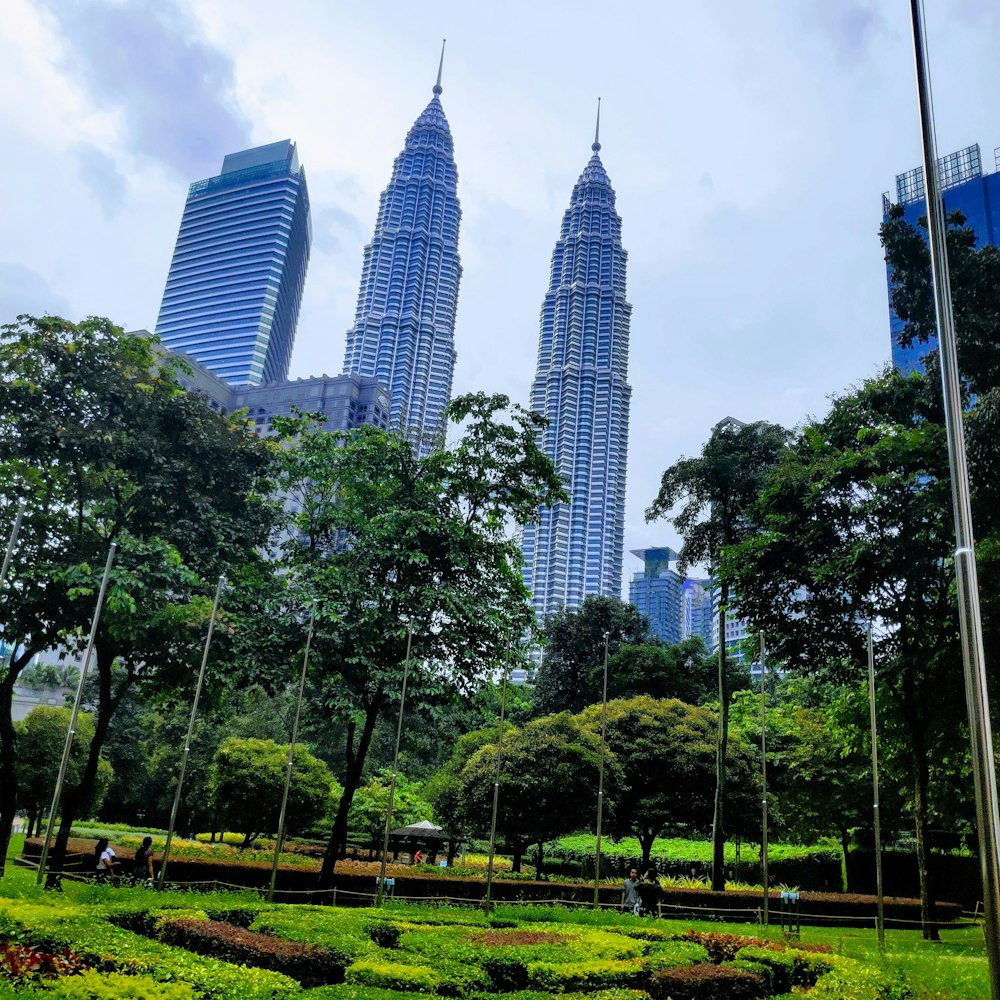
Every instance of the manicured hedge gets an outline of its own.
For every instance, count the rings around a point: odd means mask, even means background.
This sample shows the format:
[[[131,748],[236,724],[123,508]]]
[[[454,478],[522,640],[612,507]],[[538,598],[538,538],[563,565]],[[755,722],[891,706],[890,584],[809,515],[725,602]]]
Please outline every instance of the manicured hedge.
[[[747,969],[733,966],[704,963],[687,967],[665,969],[654,973],[650,980],[648,991],[653,1000],[759,1000],[772,995],[763,978]]]
[[[305,987],[343,982],[345,968],[350,959],[330,949],[251,931],[217,921],[186,918],[166,918],[157,924],[157,936],[163,942],[226,961],[279,972],[297,980]]]
[[[46,985],[45,997],[61,1000],[199,1000],[201,994],[185,983],[174,982],[168,983],[159,982],[148,976],[127,975],[119,973],[102,973],[92,970],[82,974],[61,978]]]

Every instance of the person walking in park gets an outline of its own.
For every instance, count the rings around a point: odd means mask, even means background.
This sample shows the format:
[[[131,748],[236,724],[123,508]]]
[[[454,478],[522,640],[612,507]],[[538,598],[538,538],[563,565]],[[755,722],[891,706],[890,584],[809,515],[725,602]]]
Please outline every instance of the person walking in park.
[[[145,882],[151,885],[154,881],[152,838],[147,835],[143,840],[140,848],[136,851],[133,862],[132,883],[136,885]]]
[[[97,881],[104,882],[114,876],[114,870],[116,855],[115,851],[110,846],[107,838],[102,838],[97,841],[94,852],[95,864],[95,877]]]
[[[658,907],[661,893],[654,869],[648,869],[645,874],[643,880],[637,884],[636,891],[640,900],[640,913],[644,916],[658,916]]]
[[[621,912],[635,913],[638,914],[641,901],[637,891],[639,883],[639,876],[637,868],[632,867],[623,882],[621,905]]]

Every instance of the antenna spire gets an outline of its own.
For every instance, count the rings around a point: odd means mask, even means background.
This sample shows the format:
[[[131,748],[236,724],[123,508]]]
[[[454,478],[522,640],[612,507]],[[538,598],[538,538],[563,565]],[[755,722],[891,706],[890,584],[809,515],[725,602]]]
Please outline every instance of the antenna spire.
[[[594,141],[591,148],[595,153],[599,152],[601,148],[601,144],[599,140],[600,118],[600,114],[601,98],[598,96],[597,113]]]
[[[443,90],[441,83],[443,67],[443,62],[446,39],[443,38],[439,65],[436,82],[432,92],[436,95],[440,95]]]

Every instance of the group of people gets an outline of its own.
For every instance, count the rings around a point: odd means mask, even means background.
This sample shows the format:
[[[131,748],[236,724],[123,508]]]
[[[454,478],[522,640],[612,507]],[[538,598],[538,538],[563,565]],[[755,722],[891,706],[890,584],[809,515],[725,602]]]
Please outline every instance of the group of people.
[[[152,885],[154,881],[152,838],[147,835],[133,857],[131,880],[133,885],[143,884]],[[120,873],[115,868],[119,864],[116,853],[109,843],[108,838],[100,838],[96,844],[94,853],[95,863],[95,877],[98,882],[108,881]]]
[[[640,916],[659,916],[658,906],[661,895],[661,890],[656,877],[656,872],[652,869],[647,870],[641,880],[637,868],[632,867],[623,883],[621,906],[622,912],[633,913]]]

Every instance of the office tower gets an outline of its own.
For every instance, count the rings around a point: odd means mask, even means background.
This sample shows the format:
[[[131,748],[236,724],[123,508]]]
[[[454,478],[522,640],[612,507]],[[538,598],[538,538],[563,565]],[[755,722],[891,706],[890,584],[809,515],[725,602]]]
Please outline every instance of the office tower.
[[[592,146],[593,154],[573,190],[552,257],[549,287],[542,304],[537,369],[531,392],[531,408],[550,421],[540,436],[540,446],[555,464],[566,485],[570,501],[539,510],[537,523],[527,526],[522,533],[523,577],[540,620],[562,607],[576,608],[588,594],[619,595],[621,586],[630,387],[627,383],[630,306],[626,299],[626,254],[621,241],[621,220],[615,209],[615,195],[599,155],[599,133]]]
[[[648,618],[651,632],[663,643],[676,644],[681,641],[683,609],[682,600],[683,579],[670,564],[679,558],[678,553],[669,548],[651,548],[638,550],[631,550],[631,554],[643,561],[643,570],[634,572],[629,583],[629,602]]]
[[[699,637],[709,652],[713,649],[713,626],[714,622],[712,598],[712,582],[708,579],[688,578],[683,579],[681,597],[681,640]]]
[[[441,104],[441,65],[431,100],[408,133],[403,150],[396,159],[389,184],[381,195],[373,239],[364,251],[363,266],[354,326],[347,333],[344,371],[376,378],[390,391],[390,424],[405,431],[423,453],[443,439],[446,407],[450,400],[455,359],[454,332],[461,268],[458,252],[460,207],[456,192],[457,176],[451,132]]]
[[[983,174],[980,146],[976,144],[939,158],[938,166],[945,215],[960,210],[976,234],[978,246],[989,244],[1000,245],[1000,146],[994,152],[996,172]],[[905,220],[916,226],[919,219],[927,214],[923,167],[917,167],[896,177],[896,192],[895,203],[903,206]],[[896,340],[904,325],[893,310],[891,299],[891,269],[887,268],[890,292],[889,305],[892,362],[896,370],[905,374],[915,370],[923,370],[922,357],[936,347],[936,341],[912,344],[909,348],[901,348]],[[882,195],[883,221],[887,220],[892,201],[888,192]]]
[[[295,143],[287,140],[227,155],[219,175],[193,183],[189,189],[156,326],[156,334],[169,350],[187,354],[219,377],[232,384],[257,384],[285,380],[288,370],[310,252],[311,236],[309,201],[304,171],[299,165]]]

